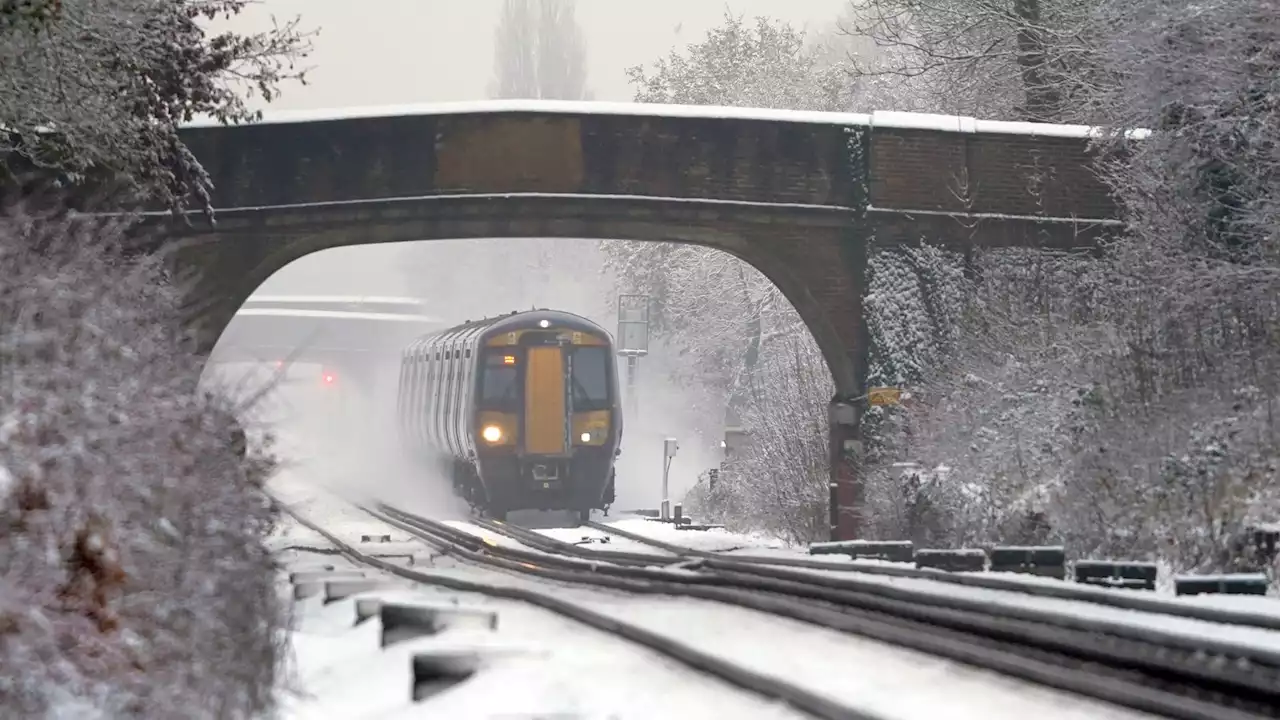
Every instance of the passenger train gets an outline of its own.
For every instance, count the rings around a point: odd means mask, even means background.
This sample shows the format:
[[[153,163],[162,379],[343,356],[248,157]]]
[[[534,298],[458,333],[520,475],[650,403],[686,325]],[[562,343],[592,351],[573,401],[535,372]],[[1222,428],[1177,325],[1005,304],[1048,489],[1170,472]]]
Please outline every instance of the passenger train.
[[[537,309],[466,323],[419,337],[402,352],[397,411],[401,437],[416,458],[440,460],[456,491],[474,510],[502,520],[508,511],[526,509],[574,511],[584,523],[593,509],[607,510],[615,498],[614,463],[620,451],[622,416],[613,341],[607,330],[582,316],[560,311]]]

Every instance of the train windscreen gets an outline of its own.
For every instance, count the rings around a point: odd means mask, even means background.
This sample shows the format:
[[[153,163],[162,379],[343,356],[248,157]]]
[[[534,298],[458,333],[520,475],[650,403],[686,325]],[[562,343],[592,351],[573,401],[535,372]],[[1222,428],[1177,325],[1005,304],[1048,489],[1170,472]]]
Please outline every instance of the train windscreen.
[[[516,410],[519,406],[518,382],[519,372],[515,355],[506,350],[496,350],[487,352],[484,359],[484,367],[481,376],[478,397],[478,405],[480,409],[499,410]]]
[[[574,410],[607,409],[610,405],[608,363],[612,361],[608,349],[600,346],[577,347],[573,352],[572,377],[573,398]]]

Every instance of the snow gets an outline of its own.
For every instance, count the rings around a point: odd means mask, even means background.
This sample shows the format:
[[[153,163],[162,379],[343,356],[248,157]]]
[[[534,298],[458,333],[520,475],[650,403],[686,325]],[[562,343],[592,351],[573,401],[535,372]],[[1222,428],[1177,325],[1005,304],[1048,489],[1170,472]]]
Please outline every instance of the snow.
[[[637,598],[590,599],[573,591],[574,599],[650,630],[679,637],[762,674],[781,676],[860,710],[894,720],[997,720],[1034,716],[1041,718],[1092,720],[1145,717],[1140,714],[1036,686],[954,662],[755,611],[700,600]],[[718,712],[714,717],[732,717]]]
[[[296,675],[304,695],[288,703],[284,716],[290,719],[441,717],[464,719],[497,717],[652,718],[671,717],[673,707],[683,712],[712,712],[714,716],[787,720],[804,717],[795,712],[760,705],[754,698],[654,656],[650,652],[523,604],[466,596],[465,605],[497,611],[499,630],[449,629],[436,636],[405,642],[383,649],[377,645],[380,629],[376,619],[353,628],[354,598],[324,606],[308,600],[300,604],[300,623],[293,640]],[[415,652],[475,651],[484,661],[476,676],[448,691],[414,704],[410,698],[410,659]],[[387,599],[412,602],[416,593],[375,593]]]
[[[283,716],[289,720],[318,718],[501,717],[655,718],[679,717],[800,718],[799,714],[776,707],[641,648],[524,604],[429,588],[409,590],[381,590],[325,605],[314,597],[297,602],[298,620],[292,639],[292,665],[299,696],[288,698]],[[744,665],[755,672],[785,678],[864,711],[882,714],[887,720],[966,719],[1000,720],[1031,712],[1048,720],[1124,719],[1144,716],[917,653],[797,622],[710,602],[673,598],[638,597],[542,582],[535,579],[461,566],[431,568],[431,572],[541,590]],[[456,602],[462,607],[497,611],[497,631],[461,627],[380,650],[376,619],[353,628],[355,600],[363,596],[398,602]],[[418,652],[476,652],[484,661],[476,676],[450,690],[415,704],[409,700],[411,656]]]
[[[876,127],[964,133],[969,134],[1000,134],[1044,137],[1081,138],[1093,137],[1098,134],[1098,128],[1081,125],[982,120],[971,117],[894,111],[876,111],[871,114],[868,124],[872,129]],[[1150,132],[1146,130],[1137,130],[1129,135],[1135,139],[1145,138]]]
[[[1266,582],[1268,578],[1265,573],[1230,573],[1226,574],[1186,575],[1174,575],[1174,581],[1196,581],[1217,582],[1219,583],[1245,580]]]
[[[659,541],[691,549],[710,552],[722,552],[747,548],[756,549],[765,548],[784,549],[788,546],[783,541],[758,535],[746,535],[729,532],[720,528],[704,530],[678,530],[673,524],[654,521],[636,517],[634,518],[622,518],[605,524],[620,530],[649,537]]]
[[[1086,138],[1098,133],[1097,129],[1090,126],[978,120],[971,117],[891,111],[875,111],[870,114],[713,106],[671,105],[652,103],[534,100],[491,100],[485,101],[354,107],[334,109],[267,111],[256,124],[287,124],[414,116],[468,115],[506,113],[531,113],[553,115],[603,115],[645,117],[708,118],[844,125],[966,133],[1010,134],[1049,137]],[[220,122],[204,117],[183,126],[189,128],[222,127]],[[1142,130],[1134,132],[1134,137],[1146,137],[1149,131]]]
[[[597,550],[653,554],[657,558],[672,558],[671,554],[659,548],[587,527],[576,528],[549,528],[539,529],[535,531],[558,541],[577,544],[588,549]]]

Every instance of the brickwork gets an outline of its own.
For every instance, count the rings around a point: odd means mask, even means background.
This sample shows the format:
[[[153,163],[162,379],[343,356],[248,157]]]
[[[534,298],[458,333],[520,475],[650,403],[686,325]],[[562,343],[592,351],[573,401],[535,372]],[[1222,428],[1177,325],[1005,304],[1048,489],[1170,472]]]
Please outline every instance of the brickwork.
[[[184,139],[209,170],[216,184],[214,207],[254,207],[458,193],[538,192],[631,195],[773,203],[844,205],[851,192],[843,170],[844,128],[832,124],[659,117],[476,114],[472,115],[369,118],[323,122],[184,130]]]
[[[998,133],[966,133],[887,128],[871,131],[871,205],[884,209],[983,213],[1009,215],[1041,215],[1049,217],[1114,218],[1117,209],[1104,184],[1096,177],[1091,165],[1092,157],[1085,138],[1030,136]]]

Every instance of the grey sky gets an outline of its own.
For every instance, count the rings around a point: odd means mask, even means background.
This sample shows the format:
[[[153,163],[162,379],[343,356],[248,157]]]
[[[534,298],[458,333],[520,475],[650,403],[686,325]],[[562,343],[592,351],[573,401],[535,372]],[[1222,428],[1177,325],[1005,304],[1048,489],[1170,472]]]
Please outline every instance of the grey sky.
[[[283,20],[301,15],[304,26],[321,30],[306,65],[313,66],[309,86],[289,85],[272,108],[303,109],[483,99],[492,73],[493,31],[503,0],[263,0],[228,26],[243,29],[269,27],[271,14]],[[588,43],[589,85],[600,100],[630,100],[631,94],[623,69],[638,64],[649,64],[674,46],[698,40],[720,20],[726,7],[746,16],[766,15],[816,30],[834,21],[848,0],[579,0],[577,13]]]

